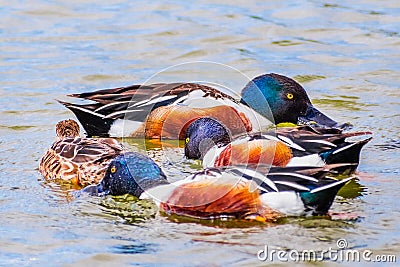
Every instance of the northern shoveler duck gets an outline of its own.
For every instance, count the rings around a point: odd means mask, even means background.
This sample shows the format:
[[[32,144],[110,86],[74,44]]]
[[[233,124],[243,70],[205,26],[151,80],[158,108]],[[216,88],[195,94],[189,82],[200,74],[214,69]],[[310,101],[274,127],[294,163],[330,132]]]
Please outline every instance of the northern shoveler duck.
[[[111,160],[115,157],[123,152],[123,147],[117,140],[110,138],[101,138],[97,139],[83,138],[79,137],[80,131],[78,123],[73,120],[64,120],[56,124],[56,131],[57,137],[55,142],[46,152],[40,160],[39,169],[40,173],[48,180],[65,180],[69,181],[73,184],[81,186],[85,186],[97,183],[101,181]]]
[[[75,104],[59,101],[61,103],[73,112],[81,123],[88,136],[112,136],[116,137],[129,136],[144,136],[148,138],[158,138],[183,139],[186,128],[194,119],[207,116],[215,118],[224,123],[233,134],[264,130],[274,124],[278,124],[283,122],[309,124],[317,124],[329,127],[344,128],[350,124],[339,124],[316,109],[312,104],[306,92],[301,85],[292,79],[281,75],[272,73],[258,76],[247,84],[238,95],[229,94],[206,85],[191,83],[184,83],[137,85],[119,88],[100,90],[93,92],[74,94],[68,96],[94,101],[89,104]]]
[[[370,132],[336,133],[330,133],[327,129],[325,134],[318,133],[316,129],[308,129],[303,127],[278,130],[276,134],[260,133],[233,138],[228,128],[218,121],[212,118],[205,117],[196,120],[188,126],[185,136],[185,154],[188,158],[197,159],[202,159],[204,167],[235,165],[235,164],[258,163],[270,164],[276,166],[324,166],[325,164],[346,163],[352,163],[354,164],[349,171],[354,171],[359,163],[359,158],[362,147],[371,140],[372,137],[356,142],[345,142],[347,137],[371,134]]]
[[[103,180],[99,184],[86,187],[82,191],[96,195],[110,194],[115,195],[130,194],[142,199],[152,199],[157,203],[161,211],[169,214],[175,214],[199,218],[217,218],[226,217],[255,220],[263,222],[273,220],[286,215],[296,216],[311,215],[322,215],[327,213],[339,189],[353,178],[338,180],[328,177],[329,170],[324,172],[324,168],[304,168],[296,171],[285,172],[283,168],[272,169],[265,175],[258,171],[240,166],[217,168],[209,168],[196,173],[179,182],[169,183],[165,175],[155,162],[146,156],[131,151],[118,156],[111,161]],[[307,175],[301,174],[303,170]],[[318,176],[318,179],[312,176]]]

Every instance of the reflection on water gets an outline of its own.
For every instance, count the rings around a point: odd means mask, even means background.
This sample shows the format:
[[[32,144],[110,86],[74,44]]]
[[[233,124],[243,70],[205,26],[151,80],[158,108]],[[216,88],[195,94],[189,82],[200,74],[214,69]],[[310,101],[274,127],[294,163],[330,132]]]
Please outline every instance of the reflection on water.
[[[103,213],[115,215],[123,218],[127,223],[133,223],[142,222],[155,217],[157,213],[157,207],[153,201],[147,200],[139,200],[133,196],[127,195],[121,196],[108,196],[101,200],[101,206],[103,206]]]
[[[340,196],[346,199],[353,199],[359,197],[363,195],[363,193],[367,192],[367,188],[365,186],[361,185],[359,180],[357,179],[353,179],[347,184],[343,187],[342,187],[338,193],[338,196]]]
[[[129,238],[125,238],[120,236],[116,236],[115,239],[124,241],[125,242],[129,244],[123,245],[117,245],[112,247],[111,251],[112,253],[123,254],[153,254],[157,252],[158,248],[158,244],[154,243],[143,243],[139,240],[137,240]]]
[[[310,1],[305,2],[281,1],[238,1],[234,3],[223,1],[140,3],[133,1],[108,1],[106,5],[91,1],[50,1],[37,0],[29,2],[9,2],[1,5],[0,44],[2,51],[0,55],[0,163],[0,266],[46,266],[137,265],[142,266],[158,264],[173,265],[239,265],[246,266],[260,264],[255,254],[267,244],[272,248],[303,249],[325,249],[335,246],[337,238],[345,238],[351,247],[371,249],[375,253],[400,254],[399,224],[400,210],[395,200],[396,190],[400,185],[398,177],[400,100],[399,35],[400,21],[398,1],[353,1],[349,3]],[[38,160],[54,140],[54,125],[60,120],[74,116],[54,100],[63,98],[66,94],[144,82],[157,72],[173,65],[192,61],[213,61],[231,66],[250,78],[265,72],[277,72],[293,77],[304,85],[316,106],[338,121],[351,121],[356,130],[372,130],[375,138],[363,150],[358,179],[343,188],[333,206],[331,216],[320,218],[287,218],[274,225],[247,225],[243,222],[190,220],[182,218],[160,216],[149,203],[125,199],[82,196],[74,198],[69,185],[44,182],[37,172]],[[199,167],[198,162],[184,160],[181,144],[165,142],[140,142],[124,139],[124,143],[132,150],[145,149],[161,165],[172,181],[181,179]],[[215,71],[200,67],[196,72],[200,78],[211,73],[219,84],[236,89],[243,87],[243,77],[232,78]],[[178,71],[169,73],[166,79],[177,80],[185,75]]]

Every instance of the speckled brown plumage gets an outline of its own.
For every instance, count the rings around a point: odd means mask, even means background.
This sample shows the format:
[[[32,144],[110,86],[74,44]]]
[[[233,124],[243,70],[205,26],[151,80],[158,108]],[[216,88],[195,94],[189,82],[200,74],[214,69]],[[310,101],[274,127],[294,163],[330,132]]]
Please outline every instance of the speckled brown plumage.
[[[64,120],[57,123],[56,128],[56,135],[59,140],[69,137],[78,137],[80,134],[80,129],[78,123],[71,119],[66,119],[68,120]]]
[[[67,120],[58,123],[56,128],[57,136],[57,140],[46,152],[40,160],[39,171],[47,180],[67,180],[75,184],[82,186],[97,183],[102,179],[109,163],[113,158],[123,152],[123,146],[116,140],[111,138],[91,139],[72,135],[80,132],[76,130],[77,123],[72,120]]]

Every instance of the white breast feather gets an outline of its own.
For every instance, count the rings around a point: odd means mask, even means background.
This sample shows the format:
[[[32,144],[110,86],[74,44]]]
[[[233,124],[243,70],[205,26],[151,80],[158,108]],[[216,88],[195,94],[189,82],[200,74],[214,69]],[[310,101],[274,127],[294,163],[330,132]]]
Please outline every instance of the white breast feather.
[[[260,197],[262,204],[282,213],[287,215],[296,216],[302,215],[304,212],[304,205],[298,193],[291,191],[285,192],[274,192],[262,194]]]
[[[317,167],[321,167],[326,165],[324,161],[322,159],[318,154],[314,154],[310,155],[301,157],[295,157],[291,159],[287,165],[288,166],[302,166]]]

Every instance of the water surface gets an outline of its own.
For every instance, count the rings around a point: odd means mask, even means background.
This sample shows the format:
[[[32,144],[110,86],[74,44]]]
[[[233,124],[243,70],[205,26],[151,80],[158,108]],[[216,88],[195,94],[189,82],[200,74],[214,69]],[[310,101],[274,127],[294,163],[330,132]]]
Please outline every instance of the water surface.
[[[321,250],[335,247],[337,238],[346,238],[350,248],[371,250],[375,254],[400,254],[400,208],[396,199],[399,186],[400,56],[400,7],[397,0],[379,1],[360,0],[347,3],[340,1],[234,1],[201,1],[193,4],[189,1],[170,1],[164,4],[121,0],[100,4],[96,1],[57,1],[36,0],[3,2],[0,6],[0,152],[0,266],[122,266],[185,265],[210,266],[227,265],[246,266],[263,265],[255,254],[267,244],[272,248]],[[291,219],[278,225],[233,227],[227,223],[183,222],[157,215],[147,206],[131,208],[141,214],[135,214],[120,207],[122,200],[90,198],[71,199],[67,187],[44,182],[36,170],[41,156],[54,140],[54,125],[60,120],[74,116],[54,100],[67,94],[144,82],[156,73],[172,65],[201,60],[216,62],[233,67],[249,77],[272,71],[293,77],[304,85],[316,106],[338,120],[352,122],[357,130],[372,130],[375,138],[363,151],[356,194],[339,197],[332,207],[332,213],[343,213],[354,219],[332,220],[325,218]],[[152,151],[154,157],[167,171],[171,179],[180,179],[196,167],[183,163],[181,168],[171,168],[160,149],[155,147]],[[178,161],[182,150],[170,149],[168,153]],[[341,263],[328,262],[331,266]]]

